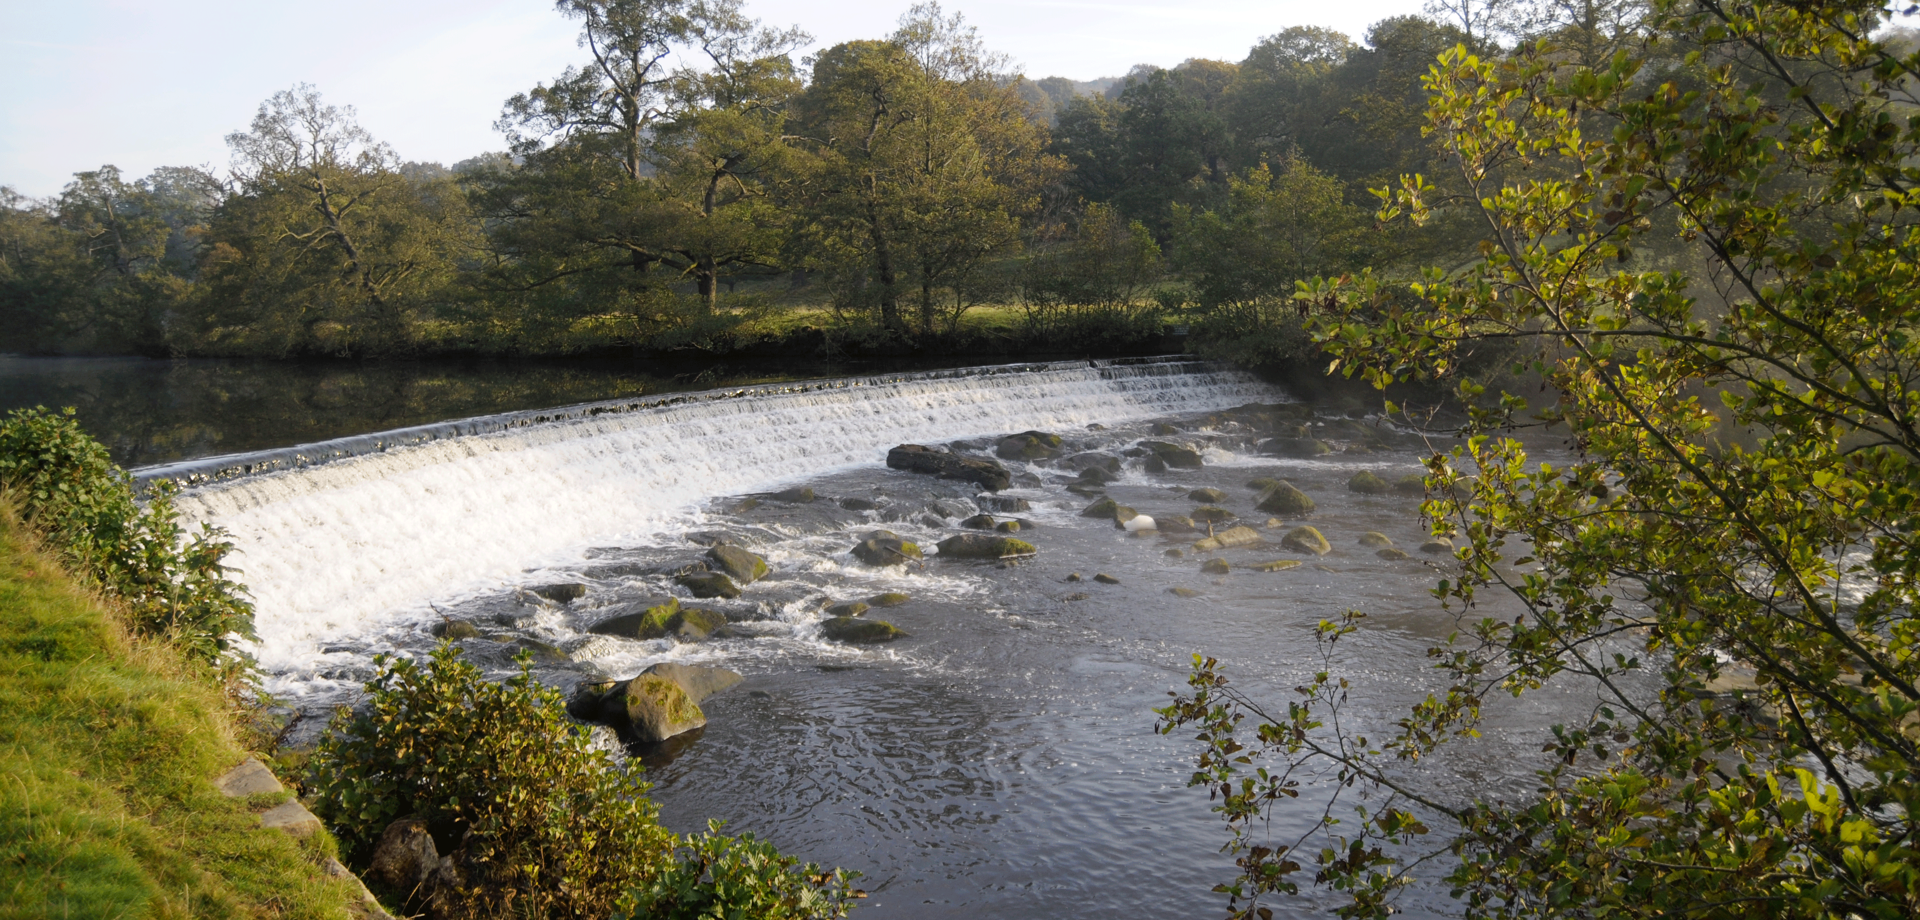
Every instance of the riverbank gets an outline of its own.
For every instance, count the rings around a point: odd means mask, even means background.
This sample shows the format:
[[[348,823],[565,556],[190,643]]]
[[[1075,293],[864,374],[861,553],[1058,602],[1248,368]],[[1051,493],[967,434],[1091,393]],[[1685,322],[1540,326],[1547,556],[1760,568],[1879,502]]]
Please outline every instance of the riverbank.
[[[194,675],[177,650],[130,636],[117,613],[79,585],[37,545],[9,504],[0,501],[0,727],[0,860],[0,917],[339,917],[359,902],[355,883],[326,876],[320,864],[333,854],[331,840],[323,831],[302,840],[262,826],[259,813],[290,797],[285,792],[229,800],[213,780],[245,759],[240,730],[219,690]]]

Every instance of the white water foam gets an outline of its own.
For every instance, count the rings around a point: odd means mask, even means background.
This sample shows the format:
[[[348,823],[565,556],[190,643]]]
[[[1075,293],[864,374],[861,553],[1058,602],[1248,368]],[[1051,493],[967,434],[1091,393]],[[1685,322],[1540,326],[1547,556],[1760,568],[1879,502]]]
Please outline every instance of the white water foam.
[[[361,634],[429,601],[508,585],[530,567],[572,560],[591,545],[644,539],[703,499],[761,489],[859,465],[878,465],[896,443],[934,442],[1035,428],[1065,428],[1219,409],[1279,395],[1249,375],[1178,361],[1094,368],[1074,363],[834,381],[678,398],[654,404],[600,404],[555,414],[556,421],[490,427],[470,421],[449,426],[455,433],[396,448],[383,442],[358,456],[318,444],[307,454],[340,457],[320,464],[209,482],[189,488],[177,501],[185,518],[223,527],[237,546],[237,564],[257,603],[258,656],[269,671],[308,663],[326,639]],[[244,456],[220,461],[230,470],[254,465]],[[148,476],[190,473],[186,466],[146,471]],[[261,453],[269,468],[290,452]]]

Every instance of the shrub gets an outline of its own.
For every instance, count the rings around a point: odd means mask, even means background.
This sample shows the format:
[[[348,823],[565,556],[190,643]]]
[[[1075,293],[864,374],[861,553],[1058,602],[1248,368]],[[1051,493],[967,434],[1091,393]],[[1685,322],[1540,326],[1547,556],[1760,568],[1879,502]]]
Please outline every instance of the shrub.
[[[535,682],[523,658],[520,673],[501,683],[489,682],[450,645],[443,645],[424,661],[380,658],[365,707],[342,713],[309,762],[317,812],[333,826],[353,861],[364,865],[384,828],[396,818],[417,814],[467,878],[467,890],[439,895],[454,916],[526,915],[562,918],[607,916],[634,886],[650,879],[670,858],[673,836],[658,824],[638,762],[615,764],[606,752],[592,748],[584,728],[566,718],[560,694]]]
[[[719,834],[720,822],[709,822],[709,832],[684,841],[685,854],[636,894],[634,910],[624,916],[649,920],[705,920],[709,918],[752,918],[756,920],[823,920],[846,917],[855,900],[866,894],[847,885],[857,875],[838,871],[824,872],[815,864],[797,867],[797,859],[782,854],[769,844],[754,839],[750,833],[734,839]]]
[[[252,609],[242,586],[229,578],[224,560],[232,547],[220,531],[205,524],[189,537],[170,501],[178,488],[169,481],[149,487],[143,509],[131,477],[112,462],[106,448],[82,431],[71,408],[58,413],[39,408],[12,411],[0,425],[0,488],[18,502],[28,524],[39,531],[77,577],[126,605],[136,631],[168,639],[196,660],[223,668],[231,679],[245,670],[248,662],[230,645],[234,636],[253,638]]]

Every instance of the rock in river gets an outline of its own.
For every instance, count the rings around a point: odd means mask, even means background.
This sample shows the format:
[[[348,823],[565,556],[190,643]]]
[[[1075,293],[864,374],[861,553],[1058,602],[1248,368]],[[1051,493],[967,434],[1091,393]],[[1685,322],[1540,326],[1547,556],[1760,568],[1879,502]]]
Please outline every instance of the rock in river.
[[[1228,562],[1222,559],[1211,559],[1201,565],[1200,571],[1207,574],[1223,575],[1228,574],[1230,570],[1230,566]]]
[[[941,558],[976,559],[995,559],[1034,555],[1037,551],[1033,545],[1010,537],[981,534],[960,534],[937,543]]]
[[[885,608],[899,606],[910,602],[910,596],[904,593],[896,592],[887,592],[867,598],[866,603],[872,607]]]
[[[530,589],[534,594],[546,599],[559,603],[566,603],[584,597],[587,592],[587,585],[579,583],[561,583],[534,587]]]
[[[1210,551],[1264,542],[1259,532],[1244,526],[1235,526],[1210,537],[1199,540],[1192,545],[1195,551]]]
[[[1186,495],[1191,500],[1206,505],[1216,505],[1227,500],[1227,494],[1219,489],[1208,487],[1193,490]]]
[[[832,605],[826,608],[824,612],[830,617],[836,618],[845,617],[859,617],[871,608],[867,603],[859,601],[850,601]]]
[[[971,529],[988,530],[994,529],[997,523],[990,514],[981,513],[960,521],[960,526]]]
[[[711,547],[706,554],[709,560],[722,572],[739,584],[749,584],[766,576],[769,570],[765,559],[753,553],[735,546],[719,544]]]
[[[567,711],[576,718],[626,726],[639,740],[656,743],[706,725],[706,719],[697,702],[741,682],[742,676],[728,669],[657,663],[628,681],[602,681],[579,684],[567,705]]]
[[[855,558],[867,565],[880,567],[904,564],[922,559],[923,555],[917,544],[904,540],[890,531],[881,530],[868,533],[851,551]]]
[[[1263,512],[1288,517],[1303,517],[1313,514],[1316,505],[1311,498],[1286,481],[1279,481],[1262,493],[1256,504],[1257,509]]]
[[[822,635],[831,640],[853,643],[874,643],[887,642],[908,635],[887,621],[840,616],[823,621],[820,627]]]
[[[996,445],[996,455],[1003,459],[1029,461],[1052,458],[1059,455],[1063,443],[1060,436],[1038,431],[1028,431],[1002,438]]]
[[[1362,534],[1358,540],[1359,545],[1371,548],[1381,548],[1394,546],[1391,539],[1381,533],[1371,531]]]
[[[466,620],[458,619],[446,619],[431,626],[430,632],[433,636],[450,641],[457,641],[465,639],[479,638],[483,633],[472,623]]]
[[[1372,495],[1385,494],[1392,488],[1386,481],[1372,471],[1362,470],[1349,479],[1347,486],[1349,490],[1356,493]]]
[[[886,464],[891,468],[937,476],[941,478],[971,481],[990,491],[1004,490],[1012,484],[1011,474],[997,462],[967,458],[921,445],[903,444],[889,450]]]
[[[696,572],[679,576],[677,581],[697,598],[738,598],[742,590],[726,574],[718,572]]]
[[[676,599],[670,599],[637,612],[614,616],[594,624],[588,631],[595,634],[643,640],[671,637],[681,641],[697,641],[705,638],[727,623],[726,618],[718,612],[701,608],[681,608]]]
[[[1281,545],[1294,551],[1316,555],[1325,555],[1331,551],[1331,546],[1317,529],[1309,526],[1300,526],[1290,531],[1282,538]]]
[[[1150,451],[1153,457],[1162,462],[1166,467],[1178,469],[1200,469],[1203,465],[1202,457],[1198,452],[1189,447],[1164,441],[1149,440],[1141,442],[1140,446]]]

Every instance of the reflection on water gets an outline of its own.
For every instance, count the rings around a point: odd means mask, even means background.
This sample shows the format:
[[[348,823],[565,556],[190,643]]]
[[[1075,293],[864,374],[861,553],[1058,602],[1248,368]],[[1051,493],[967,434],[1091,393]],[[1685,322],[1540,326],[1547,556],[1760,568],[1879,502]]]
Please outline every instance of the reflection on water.
[[[0,355],[0,410],[35,406],[76,407],[82,426],[107,445],[117,463],[129,467],[312,442],[451,419],[656,393],[825,375],[838,369],[812,365],[675,367],[614,362],[526,363],[502,361],[367,364],[125,358],[35,358]]]

